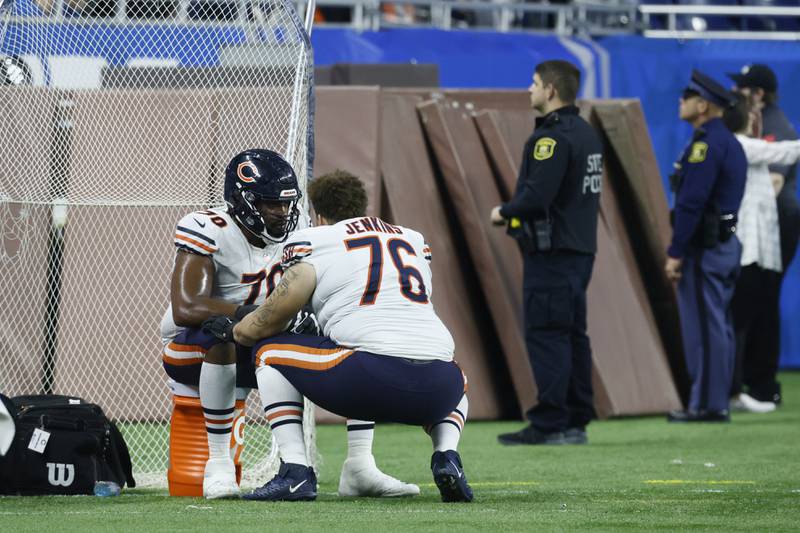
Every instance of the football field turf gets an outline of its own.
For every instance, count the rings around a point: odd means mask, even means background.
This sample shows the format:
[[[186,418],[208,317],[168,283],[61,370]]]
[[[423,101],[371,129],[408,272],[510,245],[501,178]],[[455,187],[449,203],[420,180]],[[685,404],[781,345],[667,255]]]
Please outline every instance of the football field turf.
[[[668,425],[663,416],[595,422],[589,427],[589,446],[503,447],[496,443],[496,434],[522,427],[518,422],[468,423],[460,446],[465,468],[476,495],[472,504],[442,504],[429,474],[430,445],[427,436],[418,428],[392,425],[377,427],[374,451],[379,465],[387,473],[421,485],[421,496],[398,500],[339,499],[335,494],[339,471],[347,447],[344,425],[318,427],[318,446],[323,458],[318,501],[303,503],[267,503],[166,497],[166,490],[132,489],[115,498],[79,497],[0,497],[0,532],[123,531],[341,531],[475,531],[674,530],[775,531],[800,529],[800,373],[784,373],[782,377],[786,404],[776,412],[764,415],[735,413],[732,424]]]

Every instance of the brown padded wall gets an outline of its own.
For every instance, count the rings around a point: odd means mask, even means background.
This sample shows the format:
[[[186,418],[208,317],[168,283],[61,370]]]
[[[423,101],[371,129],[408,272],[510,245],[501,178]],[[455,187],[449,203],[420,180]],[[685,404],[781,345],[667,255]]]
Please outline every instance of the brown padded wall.
[[[368,215],[380,216],[381,181],[379,177],[380,167],[380,126],[381,122],[380,89],[376,87],[323,87],[316,90],[315,145],[314,176],[319,176],[337,169],[347,170],[360,177],[364,182],[368,197]]]
[[[175,253],[172,241],[175,224],[182,215],[196,208],[191,206],[125,208],[124,220],[110,208],[99,206],[70,208],[64,257],[62,297],[55,391],[95,398],[109,386],[101,380],[75,380],[79,368],[90,368],[95,375],[137,375],[137,380],[116,379],[114,405],[103,405],[110,416],[135,419],[143,415],[167,417],[169,413],[160,411],[165,397],[146,397],[141,391],[162,389],[167,394],[166,377],[161,366],[159,324],[168,303],[169,281]],[[100,180],[113,180],[115,189],[135,188],[154,193],[167,190],[172,198],[180,198],[182,191],[207,188],[213,153],[211,118],[213,106],[212,97],[206,97],[192,110],[184,102],[198,99],[196,93],[189,98],[180,91],[154,91],[142,109],[118,105],[125,91],[80,92],[75,97],[72,166],[69,190],[81,190]],[[185,155],[179,172],[164,173],[159,166],[142,161],[126,148],[134,143],[147,148],[152,160],[166,166],[177,152]],[[190,121],[196,123],[205,136],[188,139],[179,130],[170,136],[170,128],[178,128]],[[117,112],[98,121],[97,109],[109,105],[110,100],[117,103]],[[82,350],[73,350],[74,359],[67,360],[61,348],[81,342]],[[120,293],[127,296],[124,300],[130,308],[110,308],[106,302],[119,300]],[[154,242],[153,250],[144,255],[132,243]],[[114,250],[120,259],[111,264],[103,260],[107,250]],[[114,156],[101,158],[91,155],[102,149]],[[149,133],[153,127],[165,132],[157,139]],[[106,226],[102,235],[93,229],[98,223]],[[72,331],[72,337],[65,337],[65,331]]]
[[[331,85],[372,85],[388,87],[439,87],[439,64],[384,63],[380,64],[348,63],[338,63],[331,66],[330,81]]]
[[[488,162],[483,153],[480,140],[470,115],[457,108],[436,101],[419,104],[418,109],[438,167],[442,174],[449,196],[465,234],[471,258],[480,279],[480,283],[498,334],[520,408],[524,412],[535,403],[536,390],[522,335],[521,304],[521,263],[518,249],[512,240],[507,238],[503,230],[489,224],[489,210],[500,202],[500,197]]]
[[[631,229],[622,216],[623,203],[612,183],[619,182],[619,168],[606,163],[601,198],[601,225],[608,231],[609,243],[603,251],[598,247],[598,262],[602,261],[601,252],[609,251],[610,275],[599,279],[613,279],[622,284],[618,290],[596,298],[596,302],[604,302],[614,296],[615,311],[619,312],[617,332],[626,334],[622,344],[618,335],[609,335],[607,329],[600,330],[601,323],[596,322],[590,333],[596,332],[596,336],[606,334],[607,352],[619,356],[613,359],[608,358],[605,365],[595,365],[603,383],[617,380],[625,384],[625,388],[615,387],[608,390],[613,414],[637,414],[654,413],[680,408],[680,400],[670,372],[666,351],[655,320],[630,235]],[[582,101],[581,114],[602,134],[603,128],[594,110],[598,105],[613,109],[621,116],[623,103],[606,101]],[[606,147],[605,162],[616,155],[605,140]],[[601,292],[599,283],[589,288]],[[598,317],[604,316],[602,307],[596,313]]]
[[[72,197],[85,197],[103,189],[96,184],[112,180],[115,197],[148,198],[167,197],[174,199],[205,185],[205,181],[198,182],[198,176],[207,179],[209,168],[209,140],[214,132],[211,121],[211,100],[207,97],[198,105],[195,114],[186,104],[199,99],[198,95],[187,90],[153,91],[151,98],[143,99],[134,89],[116,89],[99,92],[75,92],[72,167],[69,182],[69,192]],[[184,140],[185,134],[182,126],[190,120],[196,121],[194,127],[203,137]],[[149,154],[147,158],[133,156],[142,153]],[[108,112],[101,118],[101,111]],[[180,160],[174,156],[181,153]]]
[[[225,167],[233,156],[245,149],[252,148],[265,148],[284,154],[286,150],[287,136],[284,130],[290,116],[292,91],[291,87],[284,88],[239,88],[214,90],[214,116],[219,117],[216,129],[210,132],[215,148],[213,166],[208,170],[213,179],[223,179]],[[254,106],[259,106],[261,102],[269,102],[270,109],[281,109],[281,115],[264,116],[258,109],[254,110]],[[302,131],[298,133],[303,141],[306,137],[306,131]],[[254,120],[258,120],[258,124],[252,124]]]
[[[0,110],[2,117],[0,124],[6,151],[15,154],[14,158],[0,159],[0,198],[10,198],[14,200],[29,199],[31,189],[46,189],[48,176],[49,155],[53,137],[55,104],[56,100],[54,93],[44,88],[0,86]],[[27,176],[21,176],[14,170],[19,168],[27,168],[31,170]],[[29,180],[33,180],[42,185],[34,187]],[[36,199],[42,199],[40,194]]]
[[[641,277],[632,255],[624,226],[621,222],[618,203],[612,188],[605,186],[601,196],[601,214],[598,224],[598,247],[592,281],[588,290],[588,330],[594,354],[595,369],[606,392],[609,402],[607,415],[621,415],[655,413],[680,408],[680,401],[670,375],[665,353],[645,291]],[[608,183],[607,173],[603,180]]]
[[[38,392],[42,391],[43,348],[45,340],[45,329],[47,262],[52,213],[51,206],[12,203],[0,205],[0,222],[2,226],[0,237],[0,278],[5,281],[0,290],[0,366],[0,391],[9,396]]]
[[[488,90],[466,89],[452,89],[443,91],[443,95],[448,101],[464,105],[468,111],[473,110],[486,109],[517,110],[531,112],[530,97],[528,91],[512,90]]]
[[[473,117],[484,144],[485,149],[498,175],[498,185],[503,201],[507,201],[513,196],[519,169],[519,164],[524,145],[533,128],[536,114],[531,111],[527,112],[512,110],[481,109],[473,113]],[[528,135],[522,136],[519,132],[529,130]]]
[[[608,167],[616,167],[609,185],[617,191],[622,207],[621,211],[632,243],[638,265],[647,290],[662,340],[665,346],[674,380],[683,398],[688,397],[689,383],[683,355],[679,318],[674,290],[664,273],[663,266],[671,234],[669,223],[669,210],[659,171],[649,138],[646,122],[639,101],[620,101],[613,104],[606,103],[595,106],[595,112],[604,132],[611,151]]]
[[[381,140],[383,144],[382,170],[385,190],[391,210],[395,214],[393,222],[411,227],[423,233],[432,250],[433,291],[432,298],[437,312],[453,336],[456,348],[455,358],[469,379],[470,419],[492,419],[504,415],[504,405],[510,404],[513,412],[515,403],[501,385],[508,383],[508,377],[499,362],[501,347],[495,343],[491,324],[484,319],[477,280],[470,276],[471,270],[464,267],[464,259],[468,260],[466,250],[461,249],[455,237],[457,221],[448,218],[443,197],[426,154],[424,133],[416,115],[416,104],[421,100],[413,95],[384,93],[382,98],[383,124]]]
[[[9,396],[40,391],[42,379],[42,350],[45,330],[46,284],[49,231],[51,226],[51,207],[46,205],[36,206],[0,202],[0,278],[13,285],[0,287],[0,363],[3,367],[6,380],[0,380],[0,391]],[[17,200],[27,198],[31,188],[45,188],[47,183],[55,97],[45,89],[24,87],[0,87],[1,136],[8,144],[5,148],[16,155],[13,159],[0,159],[0,196]],[[29,168],[31,172],[24,176],[14,171],[18,168]],[[26,317],[21,323],[17,317]],[[13,372],[14,381],[8,380]]]

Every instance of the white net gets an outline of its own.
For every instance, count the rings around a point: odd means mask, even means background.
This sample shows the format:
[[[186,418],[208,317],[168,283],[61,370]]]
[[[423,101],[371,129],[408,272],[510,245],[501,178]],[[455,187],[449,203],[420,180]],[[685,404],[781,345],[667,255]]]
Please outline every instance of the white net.
[[[303,189],[310,170],[312,56],[309,41],[292,6],[282,0],[0,0],[0,327],[0,390],[8,395],[46,393],[77,395],[100,405],[120,425],[132,454],[135,478],[142,484],[164,484],[168,458],[168,422],[172,403],[160,359],[159,321],[169,301],[169,281],[175,251],[172,242],[175,223],[186,212],[222,204],[222,174],[228,160],[238,151],[256,146],[284,153],[295,168]],[[248,400],[248,433],[243,463],[248,479],[261,481],[276,466],[257,397]],[[313,409],[307,409],[307,428],[313,429]]]

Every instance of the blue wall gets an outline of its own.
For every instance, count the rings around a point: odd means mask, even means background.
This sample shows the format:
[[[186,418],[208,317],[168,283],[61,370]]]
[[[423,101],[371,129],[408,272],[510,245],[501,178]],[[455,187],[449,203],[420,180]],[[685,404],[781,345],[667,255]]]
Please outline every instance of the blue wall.
[[[800,98],[791,98],[800,86],[800,43],[791,42],[753,41],[686,41],[647,39],[635,36],[608,37],[595,43],[549,36],[432,30],[398,30],[358,33],[347,30],[316,29],[312,36],[317,63],[322,65],[340,62],[414,62],[439,64],[442,87],[527,88],[533,66],[543,59],[571,59],[581,66],[585,79],[593,79],[594,85],[584,96],[634,97],[641,100],[663,180],[671,171],[673,162],[691,135],[691,127],[677,119],[678,96],[687,83],[692,69],[698,68],[727,84],[725,73],[739,71],[743,65],[754,62],[768,63],[776,71],[783,96],[781,106],[800,131]],[[795,260],[788,270],[781,298],[782,367],[800,367],[800,260]]]
[[[359,33],[347,30],[316,29],[311,35],[316,65],[325,65],[339,62],[362,63],[435,63],[439,65],[442,87],[470,88],[474,87],[509,88],[527,87],[531,81],[532,70],[536,63],[546,59],[576,59],[557,39],[489,32],[451,32],[440,30],[398,30]]]

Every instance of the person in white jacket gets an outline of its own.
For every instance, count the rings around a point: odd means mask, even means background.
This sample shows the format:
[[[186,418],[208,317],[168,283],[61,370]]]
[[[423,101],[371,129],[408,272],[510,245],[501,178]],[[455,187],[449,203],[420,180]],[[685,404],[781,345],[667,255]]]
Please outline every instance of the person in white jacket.
[[[741,94],[739,105],[725,111],[724,119],[743,147],[748,164],[746,187],[738,216],[737,235],[742,245],[741,273],[737,283],[732,303],[736,341],[736,363],[732,388],[732,408],[754,412],[769,412],[775,410],[776,403],[759,401],[745,392],[745,387],[755,387],[764,382],[775,382],[780,351],[779,342],[779,312],[778,305],[782,266],[776,189],[767,166],[773,164],[791,165],[800,159],[800,141],[770,142],[757,138],[760,127],[759,111]],[[764,328],[772,328],[775,342],[767,351],[753,349],[753,343],[747,341],[754,331],[764,332]]]

